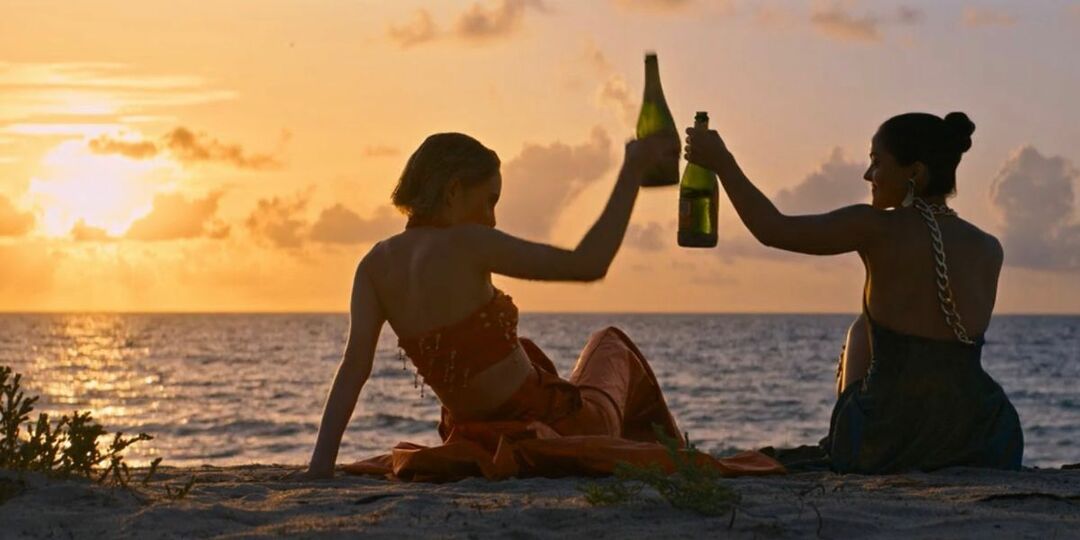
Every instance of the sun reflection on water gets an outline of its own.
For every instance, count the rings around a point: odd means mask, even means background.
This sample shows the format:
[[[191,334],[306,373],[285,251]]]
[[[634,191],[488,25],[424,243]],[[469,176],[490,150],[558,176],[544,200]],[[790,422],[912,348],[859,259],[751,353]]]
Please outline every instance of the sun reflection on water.
[[[41,321],[44,339],[29,349],[34,352],[32,361],[23,380],[27,393],[41,395],[34,411],[48,414],[54,418],[77,411],[89,411],[97,421],[112,430],[130,431],[138,426],[131,420],[145,416],[148,398],[162,395],[164,387],[159,384],[160,374],[147,372],[144,360],[152,353],[150,347],[132,347],[139,331],[130,317],[112,314],[70,314],[47,317]],[[141,453],[148,455],[154,451],[152,442],[142,444]],[[131,463],[140,464],[144,459],[135,458]]]

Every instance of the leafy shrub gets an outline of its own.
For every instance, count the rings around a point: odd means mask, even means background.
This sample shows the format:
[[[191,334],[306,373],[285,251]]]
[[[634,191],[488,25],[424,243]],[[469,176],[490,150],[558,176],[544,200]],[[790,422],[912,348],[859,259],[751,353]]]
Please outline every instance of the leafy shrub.
[[[111,441],[103,451],[97,441],[108,435],[104,428],[93,419],[90,412],[73,412],[71,416],[64,415],[53,422],[46,413],[40,413],[34,423],[29,421],[33,405],[39,400],[37,396],[27,397],[20,388],[21,374],[12,375],[11,367],[0,366],[0,458],[0,469],[41,472],[53,476],[64,477],[77,476],[93,479],[102,484],[126,486],[131,478],[129,468],[123,459],[123,452],[134,443],[153,439],[144,433],[126,437],[121,433],[114,434]],[[145,480],[155,471],[160,458],[153,463]],[[21,434],[24,425],[27,435]]]
[[[674,465],[674,470],[670,475],[658,465],[636,466],[624,462],[616,464],[614,479],[610,482],[585,484],[579,488],[584,494],[586,501],[593,505],[605,505],[620,504],[644,500],[643,491],[647,487],[655,491],[673,507],[690,510],[705,515],[714,516],[724,514],[733,509],[741,499],[737,493],[722,483],[718,471],[711,467],[704,455],[687,439],[687,447],[681,447],[676,439],[666,435],[657,425],[654,430]]]

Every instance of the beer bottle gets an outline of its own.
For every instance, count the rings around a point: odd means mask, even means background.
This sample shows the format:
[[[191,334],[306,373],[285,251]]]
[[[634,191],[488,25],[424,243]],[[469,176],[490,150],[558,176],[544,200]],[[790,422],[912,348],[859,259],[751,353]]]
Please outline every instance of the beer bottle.
[[[684,247],[716,247],[718,240],[717,208],[718,204],[718,184],[716,176],[712,171],[688,162],[680,182],[679,199],[678,244]],[[708,116],[706,112],[698,112],[695,117],[695,129],[708,129]]]
[[[681,149],[681,141],[672,115],[664,97],[659,74],[657,56],[651,52],[645,56],[645,83],[643,101],[637,123],[636,134],[639,139],[656,133],[668,133],[675,145]],[[663,186],[678,184],[679,151],[676,151],[668,158],[646,173],[642,181],[642,186]]]

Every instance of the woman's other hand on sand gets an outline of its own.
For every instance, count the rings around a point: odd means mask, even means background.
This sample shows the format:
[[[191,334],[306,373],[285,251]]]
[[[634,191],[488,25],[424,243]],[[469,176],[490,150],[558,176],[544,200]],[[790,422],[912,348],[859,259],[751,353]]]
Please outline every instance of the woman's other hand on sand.
[[[687,135],[684,155],[687,161],[706,168],[715,172],[719,172],[726,162],[733,158],[716,130],[697,129],[692,127],[686,130]]]
[[[334,477],[334,469],[313,469],[309,467],[305,470],[301,471],[294,471],[282,476],[280,480],[292,482],[309,482],[314,481],[329,480]]]

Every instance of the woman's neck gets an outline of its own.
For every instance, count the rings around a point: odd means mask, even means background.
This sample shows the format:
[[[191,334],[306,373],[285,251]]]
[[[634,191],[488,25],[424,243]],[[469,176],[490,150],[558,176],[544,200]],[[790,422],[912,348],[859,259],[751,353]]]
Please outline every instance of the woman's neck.
[[[441,215],[427,216],[420,216],[414,215],[409,217],[405,228],[408,229],[419,227],[427,227],[444,228],[453,225],[448,219]]]

